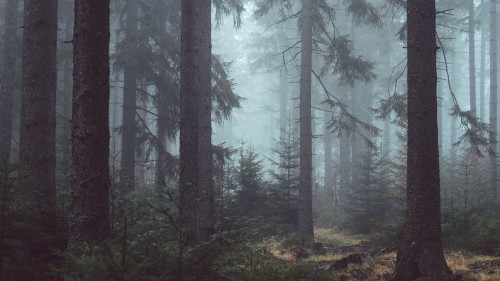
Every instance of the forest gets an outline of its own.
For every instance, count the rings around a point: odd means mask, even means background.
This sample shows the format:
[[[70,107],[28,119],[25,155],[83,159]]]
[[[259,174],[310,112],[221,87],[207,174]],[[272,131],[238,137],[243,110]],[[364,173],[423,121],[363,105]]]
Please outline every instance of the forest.
[[[0,0],[0,281],[233,281],[350,281],[500,281],[499,117],[499,98],[500,8],[496,0],[45,0]]]

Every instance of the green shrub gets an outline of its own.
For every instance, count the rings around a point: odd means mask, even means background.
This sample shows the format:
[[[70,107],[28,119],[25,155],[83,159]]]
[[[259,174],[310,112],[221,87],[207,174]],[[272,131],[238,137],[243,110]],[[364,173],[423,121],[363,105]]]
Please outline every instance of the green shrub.
[[[474,248],[484,253],[492,255],[500,255],[500,216],[491,216],[482,218],[472,229],[472,234],[473,239],[470,241]]]

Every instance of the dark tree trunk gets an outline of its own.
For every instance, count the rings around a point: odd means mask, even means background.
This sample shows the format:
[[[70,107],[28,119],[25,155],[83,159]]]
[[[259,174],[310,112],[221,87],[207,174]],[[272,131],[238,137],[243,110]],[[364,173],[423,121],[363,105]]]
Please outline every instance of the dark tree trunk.
[[[3,55],[3,64],[2,83],[0,95],[0,161],[8,161],[10,157],[11,151],[12,127],[14,99],[14,93],[16,89],[17,73],[16,66],[17,32],[18,0],[9,0],[6,2],[5,13],[5,29]]]
[[[136,112],[137,73],[137,42],[138,24],[137,20],[138,16],[138,5],[137,0],[128,0],[126,4],[126,31],[125,38],[127,49],[130,55],[125,62],[124,75],[123,110],[122,150],[121,161],[121,177],[120,181],[124,189],[129,191],[134,189],[135,181],[135,166],[136,124],[135,120]]]
[[[214,233],[215,222],[212,168],[211,125],[211,1],[183,0],[182,5],[181,36],[181,68],[180,101],[180,199],[181,206],[180,211],[182,238],[188,245],[195,245],[207,240]]]
[[[109,41],[110,37],[109,24],[110,5],[109,0],[76,0],[75,3],[73,79],[74,83],[73,94],[72,129],[72,208],[69,220],[69,251],[78,254],[83,243],[100,243],[107,239],[109,234],[109,191],[110,187],[109,164],[109,140],[110,136],[109,127]]]
[[[299,119],[300,129],[300,166],[299,189],[298,222],[298,230],[301,236],[306,239],[313,239],[314,234],[313,230],[312,209],[312,133],[311,100],[311,83],[312,61],[312,24],[313,0],[302,0],[301,37],[301,67],[300,90],[300,115]]]
[[[440,200],[439,165],[437,115],[437,104],[436,85],[437,81],[436,62],[436,12],[434,0],[407,1],[408,45],[408,123],[407,198],[406,223],[402,240],[398,250],[395,274],[392,281],[410,281],[423,277],[436,281],[456,280],[454,276],[448,268],[444,258],[441,237]]]
[[[498,76],[497,75],[497,12],[496,1],[490,0],[490,118],[490,130],[489,137],[491,154],[489,159],[490,161],[490,188],[493,198],[496,198],[497,194],[497,118],[497,101],[498,97],[497,81]]]
[[[439,85],[439,89],[437,95],[437,118],[438,134],[438,147],[440,163],[444,163],[442,161],[444,155],[443,146],[443,134],[444,130],[443,125],[443,100],[444,94],[446,90],[445,86],[447,82],[447,80],[442,80],[437,84]],[[444,72],[441,74],[446,75]]]
[[[55,143],[56,127],[55,107],[57,74],[56,69],[57,33],[58,23],[58,1],[25,0],[24,5],[24,30],[23,41],[22,86],[20,146],[20,157],[21,163],[20,177],[21,183],[26,189],[28,193],[27,199],[36,211],[29,222],[36,230],[38,239],[29,246],[30,256],[44,263],[53,258],[52,252],[53,240],[50,240],[56,232],[56,192],[55,179],[56,147]],[[44,265],[34,270],[40,275],[45,275],[48,269]]]
[[[64,62],[64,88],[62,102],[61,101],[63,120],[61,138],[62,154],[60,166],[64,176],[69,175],[71,164],[71,145],[70,141],[71,129],[70,125],[71,115],[71,107],[73,83],[72,79],[73,68],[71,56],[67,57]],[[72,10],[73,6],[71,1],[66,0],[67,9],[65,19],[65,41],[70,43],[73,38],[73,21]],[[70,44],[66,44],[65,50],[70,55],[72,51],[72,47]]]

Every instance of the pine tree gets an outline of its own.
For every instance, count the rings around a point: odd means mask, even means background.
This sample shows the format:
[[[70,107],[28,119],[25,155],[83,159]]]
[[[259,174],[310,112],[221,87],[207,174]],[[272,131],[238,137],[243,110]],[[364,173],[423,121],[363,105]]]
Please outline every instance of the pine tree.
[[[489,149],[491,150],[490,155],[490,189],[493,198],[497,198],[497,133],[498,113],[497,111],[498,95],[497,78],[498,80],[497,65],[497,1],[491,0],[490,3],[490,110],[489,116],[490,120],[490,126],[489,139],[490,145]]]
[[[137,47],[138,25],[138,14],[139,6],[136,0],[127,0],[126,5],[126,27],[125,42],[129,55],[126,60],[123,72],[124,73],[123,106],[123,119],[121,165],[121,180],[122,186],[125,190],[129,191],[134,189],[135,179],[136,124],[135,118],[136,116],[136,103],[137,81]]]
[[[300,115],[299,119],[300,129],[300,166],[299,189],[298,226],[299,234],[306,239],[312,239],[314,235],[313,229],[312,208],[312,174],[313,170],[312,165],[312,132],[311,93],[312,59],[312,42],[313,0],[302,0],[301,21],[301,56],[300,101]]]
[[[5,27],[3,53],[3,61],[2,86],[0,90],[0,103],[2,107],[0,110],[0,161],[9,161],[11,150],[12,128],[12,111],[14,104],[14,96],[16,88],[15,84],[17,71],[15,66],[16,64],[17,21],[18,11],[18,0],[9,0],[6,2],[5,15]]]
[[[34,227],[40,239],[31,242],[29,246],[30,255],[35,260],[46,262],[53,258],[51,254],[56,228],[56,192],[55,175],[56,149],[55,145],[56,123],[55,107],[56,87],[56,61],[58,14],[58,8],[57,1],[44,2],[33,0],[24,1],[24,23],[23,46],[22,81],[21,115],[20,150],[20,159],[22,163],[20,174],[20,179],[28,191],[27,200],[37,211],[31,219],[31,226]],[[42,266],[36,270],[42,279],[47,279],[48,267]]]
[[[436,86],[437,82],[436,61],[436,10],[435,1],[423,0],[407,1],[408,67],[408,121],[407,200],[406,221],[403,237],[398,250],[395,273],[392,281],[410,281],[423,277],[441,281],[454,280],[454,276],[449,269],[444,258],[441,237],[440,196],[439,163],[437,119],[437,101]]]
[[[110,32],[109,28],[110,6],[109,0],[75,0],[74,41],[74,70],[73,75],[74,85],[73,90],[72,133],[72,206],[69,221],[69,234],[68,251],[79,255],[81,246],[85,243],[101,243],[109,237],[109,194],[110,186],[109,163],[109,99],[110,95],[109,84],[109,48]]]
[[[215,223],[212,170],[211,119],[211,7],[210,1],[184,0],[182,4],[181,19],[180,94],[180,176],[179,180],[180,196],[180,217],[183,240],[189,245],[196,245],[208,240],[215,230]]]

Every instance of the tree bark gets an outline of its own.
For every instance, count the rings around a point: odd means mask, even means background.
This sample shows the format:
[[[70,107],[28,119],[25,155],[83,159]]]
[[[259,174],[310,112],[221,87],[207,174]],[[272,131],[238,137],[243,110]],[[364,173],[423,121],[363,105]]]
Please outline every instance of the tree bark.
[[[491,194],[495,199],[497,195],[497,118],[497,101],[498,97],[497,80],[498,76],[497,71],[497,10],[496,1],[490,0],[490,118],[490,130],[489,137],[491,154],[489,158],[490,166],[490,188]]]
[[[75,254],[79,254],[83,243],[101,243],[109,237],[109,192],[110,186],[109,163],[109,100],[110,96],[109,83],[109,42],[110,38],[109,23],[110,6],[109,0],[76,0],[75,3],[73,79],[72,144],[72,208],[69,220],[69,239],[68,250]]]
[[[8,161],[10,158],[11,150],[12,128],[14,100],[14,93],[16,89],[16,81],[17,71],[16,66],[17,32],[18,0],[7,0],[5,8],[5,29],[3,55],[3,62],[2,85],[0,93],[0,104],[2,107],[0,110],[0,161]]]
[[[64,176],[69,175],[69,171],[71,166],[71,141],[70,143],[71,128],[70,124],[71,120],[71,107],[73,83],[72,77],[73,69],[72,60],[69,55],[68,57],[64,62],[64,88],[62,102],[62,108],[63,120],[61,136],[62,156],[60,166]],[[73,38],[73,17],[70,8],[73,8],[72,1],[66,0],[68,11],[66,11],[65,22],[65,41],[70,43]],[[72,54],[72,46],[68,43],[65,51]]]
[[[311,83],[312,61],[312,24],[313,0],[302,0],[301,37],[301,62],[300,95],[300,115],[299,119],[300,129],[300,166],[299,189],[298,222],[298,230],[300,235],[305,239],[313,239],[314,234],[313,230],[312,211],[312,132],[311,101]]]
[[[31,257],[44,263],[52,259],[53,236],[56,232],[56,196],[55,175],[56,153],[56,117],[55,113],[56,85],[57,76],[56,69],[56,62],[58,15],[58,1],[25,0],[24,5],[24,21],[22,79],[20,150],[20,157],[21,163],[20,176],[21,184],[26,187],[28,194],[27,200],[36,211],[29,222],[39,233],[40,240],[34,241],[28,246]],[[43,266],[34,270],[46,280],[48,268]]]
[[[121,177],[120,181],[124,190],[129,191],[133,190],[135,185],[135,168],[136,124],[135,120],[136,112],[137,73],[137,42],[138,24],[137,20],[138,16],[138,5],[137,0],[128,0],[126,4],[126,27],[125,38],[127,49],[130,55],[126,59],[124,70],[123,110],[122,150],[121,161]]]
[[[455,280],[455,277],[448,268],[444,258],[441,237],[439,164],[437,117],[437,102],[436,85],[437,81],[436,62],[436,9],[434,0],[416,0],[407,2],[408,50],[408,124],[407,197],[406,223],[402,240],[398,250],[395,274],[392,281],[411,281],[422,277],[437,281]]]
[[[208,240],[215,230],[215,221],[212,170],[211,121],[211,1],[184,0],[182,4],[181,29],[181,55],[180,112],[180,180],[179,184],[180,192],[180,213],[182,240],[189,245],[196,245]]]

